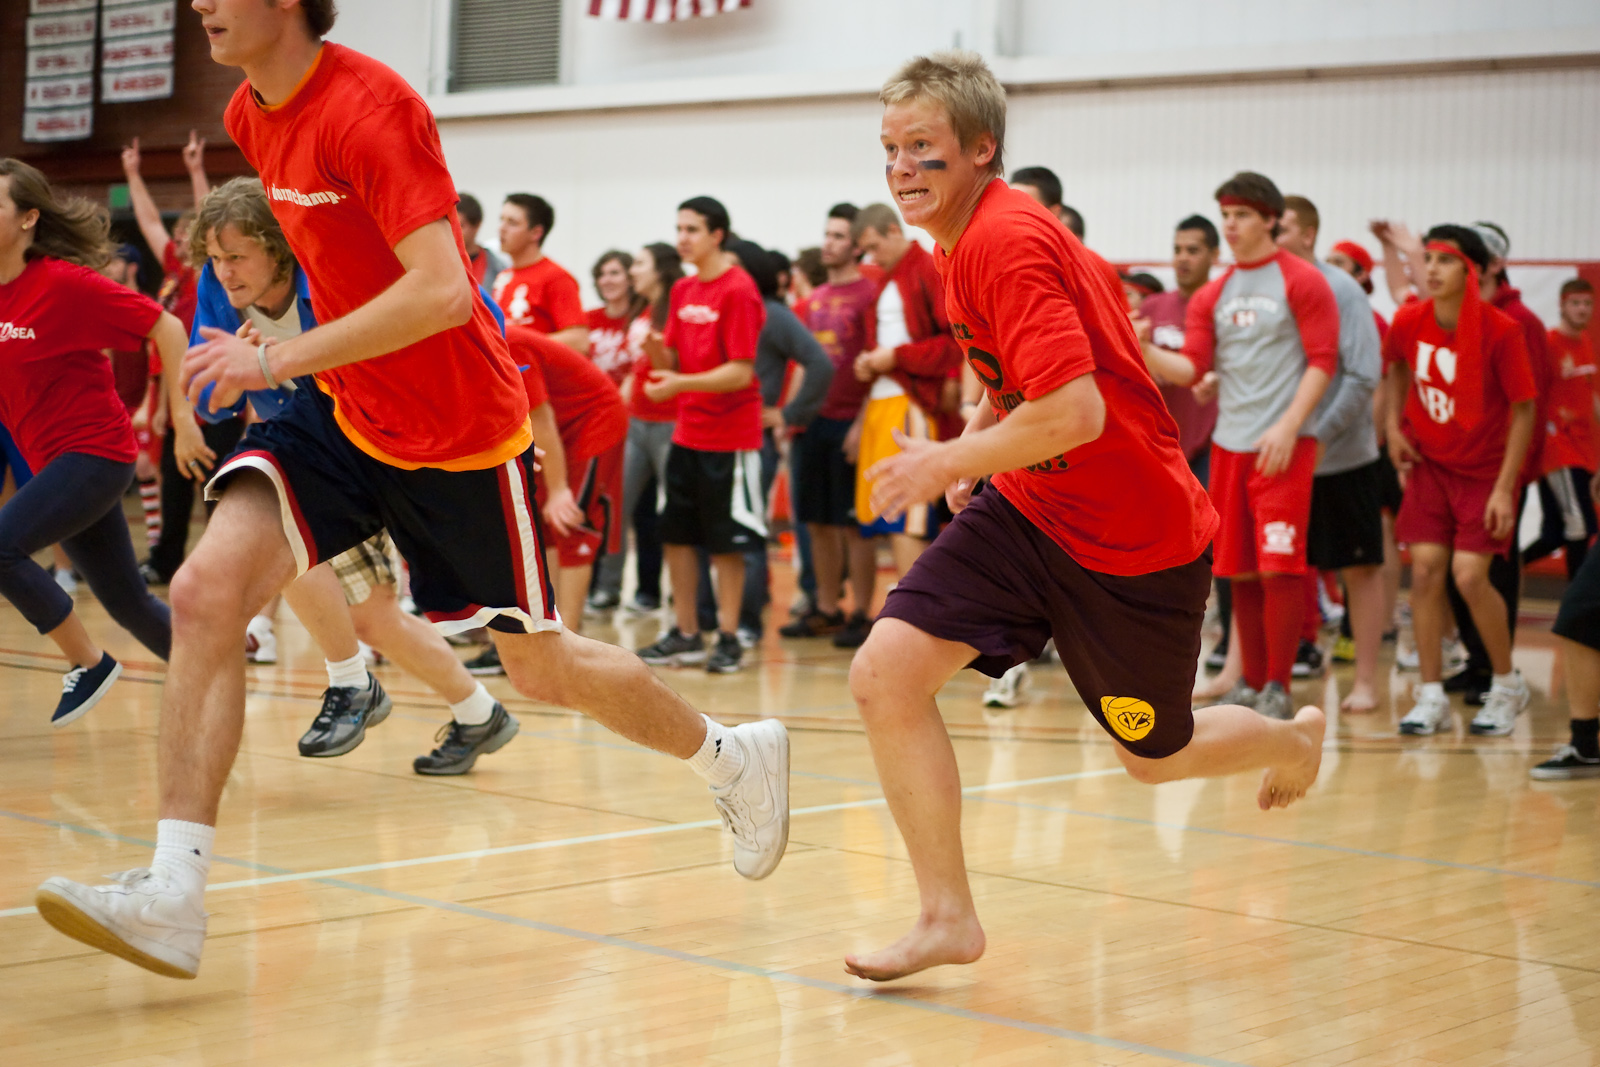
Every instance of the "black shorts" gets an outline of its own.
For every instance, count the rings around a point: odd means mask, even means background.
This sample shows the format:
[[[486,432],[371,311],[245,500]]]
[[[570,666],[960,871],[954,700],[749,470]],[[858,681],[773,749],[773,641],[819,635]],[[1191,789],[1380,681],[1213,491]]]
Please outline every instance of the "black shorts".
[[[1600,650],[1600,551],[1590,551],[1585,557],[1583,563],[1570,582],[1562,599],[1552,630],[1555,634],[1596,650]]]
[[[1397,516],[1403,501],[1403,488],[1400,482],[1398,473],[1392,462],[1386,447],[1380,447],[1380,454],[1378,462],[1380,475],[1380,501],[1382,509],[1393,517]]]
[[[495,468],[458,472],[426,467],[408,471],[376,460],[353,445],[335,425],[331,400],[318,390],[301,388],[279,416],[253,426],[207,485],[207,498],[215,498],[238,471],[252,468],[266,475],[278,492],[284,530],[300,572],[347,551],[386,529],[411,568],[411,592],[419,608],[445,634],[483,626],[509,633],[560,629],[547,570],[533,482],[534,449]]]
[[[791,448],[791,492],[795,521],[809,524],[853,527],[857,525],[856,509],[857,467],[844,456],[843,445],[852,421],[817,417],[799,434],[794,437]]]
[[[1212,571],[1210,549],[1188,564],[1140,576],[1114,576],[1088,570],[1028,520],[1001,493],[990,486],[957,515],[889,594],[879,618],[898,618],[932,636],[969,645],[979,653],[969,666],[993,678],[1038,656],[1051,637],[1072,682],[1102,727],[1129,751],[1146,758],[1162,758],[1185,748],[1193,734],[1191,698]]]
[[[665,506],[660,516],[659,535],[664,544],[697,546],[714,555],[740,553],[763,546],[766,538],[765,507],[761,487],[759,451],[713,452],[696,450],[674,443],[669,450],[665,475]]]
[[[1348,471],[1314,477],[1307,543],[1307,563],[1321,571],[1334,571],[1353,566],[1382,565],[1385,553],[1381,513],[1383,509],[1383,460],[1376,460],[1371,463]]]

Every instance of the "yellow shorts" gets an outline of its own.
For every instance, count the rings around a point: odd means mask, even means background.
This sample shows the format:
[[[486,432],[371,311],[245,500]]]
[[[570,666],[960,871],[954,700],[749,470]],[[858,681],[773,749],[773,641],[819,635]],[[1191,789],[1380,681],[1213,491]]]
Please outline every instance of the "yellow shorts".
[[[902,451],[893,438],[893,431],[899,429],[907,438],[933,441],[938,439],[936,426],[906,394],[867,400],[864,412],[857,464],[856,512],[863,536],[899,533],[926,538],[931,532],[931,504],[926,503],[910,507],[904,516],[892,521],[879,516],[871,506],[872,483],[865,477],[865,472],[878,461]]]

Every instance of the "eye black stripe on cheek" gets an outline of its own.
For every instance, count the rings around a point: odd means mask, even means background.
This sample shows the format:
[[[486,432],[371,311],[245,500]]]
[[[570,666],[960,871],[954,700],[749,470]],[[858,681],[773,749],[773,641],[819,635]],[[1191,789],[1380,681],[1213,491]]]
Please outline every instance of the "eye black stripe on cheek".
[[[926,160],[918,162],[918,167],[922,170],[943,170],[947,168],[946,162],[942,160]]]

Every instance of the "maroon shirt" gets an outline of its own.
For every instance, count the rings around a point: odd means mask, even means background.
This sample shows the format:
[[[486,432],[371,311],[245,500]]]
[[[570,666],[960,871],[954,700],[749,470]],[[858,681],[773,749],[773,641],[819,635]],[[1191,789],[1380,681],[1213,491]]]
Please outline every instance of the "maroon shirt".
[[[1209,446],[1217,418],[1217,403],[1215,399],[1203,406],[1196,400],[1190,388],[1158,382],[1161,394],[1179,428],[1180,446],[1185,456],[1192,461]],[[1151,322],[1153,343],[1164,350],[1182,353],[1185,338],[1184,325],[1190,297],[1179,289],[1147,296],[1140,305],[1140,313]]]
[[[864,274],[855,281],[843,285],[825,284],[816,288],[804,306],[801,317],[833,364],[834,374],[818,413],[819,417],[847,421],[854,420],[867,398],[872,383],[858,380],[854,372],[854,361],[864,350],[876,331],[876,302],[882,287],[877,280]]]

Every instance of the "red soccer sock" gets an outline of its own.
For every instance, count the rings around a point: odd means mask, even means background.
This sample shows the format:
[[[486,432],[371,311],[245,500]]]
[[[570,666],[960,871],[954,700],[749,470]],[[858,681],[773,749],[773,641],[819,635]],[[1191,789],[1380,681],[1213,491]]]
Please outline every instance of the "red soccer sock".
[[[1321,610],[1318,587],[1320,580],[1319,571],[1308,567],[1305,575],[1304,610],[1300,638],[1315,644],[1320,634]]]
[[[1287,690],[1290,684],[1305,612],[1305,581],[1300,575],[1271,575],[1263,577],[1259,584],[1264,607],[1266,681],[1277,681]]]
[[[1238,641],[1244,682],[1258,691],[1267,679],[1267,654],[1263,584],[1259,579],[1240,580],[1232,579],[1232,640]]]

